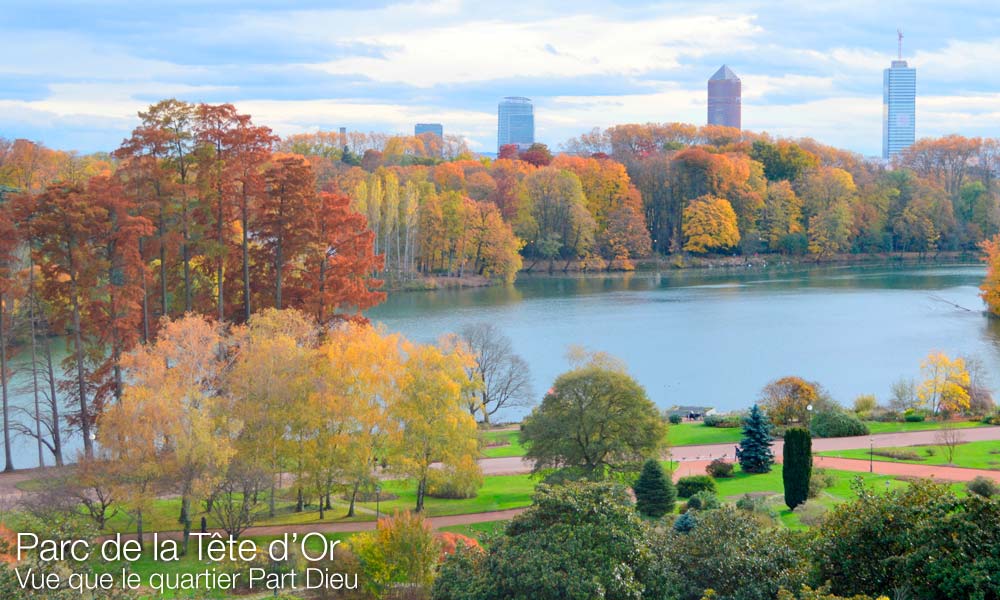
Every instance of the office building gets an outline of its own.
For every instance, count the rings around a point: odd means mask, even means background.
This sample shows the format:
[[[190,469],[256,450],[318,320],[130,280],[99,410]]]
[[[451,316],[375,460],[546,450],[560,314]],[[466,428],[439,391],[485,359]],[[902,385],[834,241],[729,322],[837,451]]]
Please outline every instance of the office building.
[[[522,150],[526,149],[534,143],[534,122],[533,107],[530,99],[522,97],[506,97],[498,104],[498,152],[501,147],[508,144],[515,144]]]
[[[907,61],[903,60],[901,51],[902,37],[900,32],[898,59],[891,62],[891,67],[883,71],[883,132],[882,159],[890,159],[903,150],[913,144],[915,137],[916,69],[908,66]]]
[[[707,110],[707,121],[709,125],[717,125],[737,128],[741,128],[741,79],[727,66],[723,64],[707,82],[708,99]]]

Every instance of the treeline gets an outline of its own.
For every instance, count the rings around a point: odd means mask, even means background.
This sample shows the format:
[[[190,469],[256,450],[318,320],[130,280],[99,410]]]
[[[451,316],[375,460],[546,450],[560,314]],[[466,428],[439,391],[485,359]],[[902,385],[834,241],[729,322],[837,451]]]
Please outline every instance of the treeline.
[[[219,322],[244,323],[261,308],[298,308],[321,324],[360,317],[362,311],[385,298],[376,275],[383,267],[365,217],[351,209],[349,196],[319,182],[314,166],[302,156],[276,151],[277,137],[228,105],[197,105],[167,99],[140,114],[140,124],[110,157],[79,161],[23,140],[1,145],[0,168],[6,187],[0,197],[0,376],[2,384],[6,470],[12,470],[11,438],[15,431],[38,440],[39,463],[44,463],[43,445],[57,465],[64,462],[65,435],[78,431],[82,435],[85,457],[93,456],[93,424],[105,405],[121,400],[124,385],[122,359],[138,343],[154,341],[161,320],[191,313],[211,316]],[[19,363],[33,407],[12,407],[8,355],[16,350],[31,357]],[[53,365],[54,339],[65,338],[67,355],[60,368]]]

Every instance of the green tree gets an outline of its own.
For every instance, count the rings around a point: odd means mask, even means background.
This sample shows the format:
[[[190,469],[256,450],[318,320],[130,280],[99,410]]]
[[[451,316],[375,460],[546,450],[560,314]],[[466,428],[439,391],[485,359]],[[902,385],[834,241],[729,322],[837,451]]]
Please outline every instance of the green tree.
[[[636,499],[636,507],[640,514],[648,517],[657,518],[661,517],[674,509],[676,497],[676,489],[669,476],[664,471],[659,461],[655,459],[649,459],[644,463],[642,471],[633,488]]]
[[[744,422],[743,437],[736,451],[737,458],[743,471],[749,473],[765,473],[770,471],[774,461],[772,448],[771,423],[756,403],[752,408],[749,415]]]
[[[613,471],[638,464],[646,457],[656,455],[666,433],[666,426],[656,407],[648,398],[645,391],[621,366],[595,356],[587,363],[558,377],[551,390],[524,421],[520,435],[521,441],[527,448],[526,459],[534,462],[533,472],[569,468],[587,478],[603,478]]]
[[[442,566],[432,597],[436,600],[500,600],[504,599],[535,600],[637,600],[650,594],[653,556],[648,543],[648,529],[635,511],[624,487],[608,482],[577,482],[558,486],[540,485],[535,494],[533,506],[510,522],[504,534],[489,545],[486,556],[480,560],[470,559],[466,553],[455,553]]]
[[[785,503],[792,510],[807,500],[812,466],[811,443],[811,436],[808,430],[798,427],[793,427],[786,431],[784,437],[782,479],[783,477]]]

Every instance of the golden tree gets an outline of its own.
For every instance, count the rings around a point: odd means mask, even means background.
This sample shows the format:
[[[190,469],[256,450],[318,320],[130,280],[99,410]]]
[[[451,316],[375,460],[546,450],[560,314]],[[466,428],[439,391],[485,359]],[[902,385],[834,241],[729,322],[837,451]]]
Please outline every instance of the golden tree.
[[[942,352],[931,352],[921,364],[921,370],[925,378],[918,388],[918,396],[923,403],[931,409],[934,414],[942,412],[957,412],[968,409],[970,405],[970,397],[968,391],[970,377],[964,359],[960,358],[952,359]]]
[[[986,277],[980,286],[981,296],[986,305],[989,312],[994,316],[1000,316],[1000,235],[996,235],[991,239],[981,242],[980,247],[985,254],[983,260],[987,266]]]
[[[737,224],[737,216],[731,204],[726,199],[706,195],[696,199],[684,208],[682,229],[685,240],[684,251],[704,254],[712,250],[722,250],[730,248],[738,244],[740,240],[740,234]]]

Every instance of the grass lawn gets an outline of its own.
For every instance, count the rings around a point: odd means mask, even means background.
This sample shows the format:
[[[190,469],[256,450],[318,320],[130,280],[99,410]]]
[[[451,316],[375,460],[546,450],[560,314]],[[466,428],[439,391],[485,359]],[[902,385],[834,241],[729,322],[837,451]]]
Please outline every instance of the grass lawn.
[[[738,427],[723,428],[719,427],[709,427],[700,422],[686,422],[675,425],[671,424],[668,429],[667,440],[668,446],[681,446],[715,444],[732,443],[739,443],[743,431]]]
[[[940,429],[942,423],[935,421],[911,422],[888,422],[866,421],[866,424],[872,434],[894,433],[933,430]],[[955,421],[950,423],[956,428],[964,429],[984,426],[986,425],[978,421]]]
[[[498,458],[518,456],[522,456],[526,453],[522,445],[518,442],[519,431],[515,430],[500,430],[496,431],[485,431],[480,433],[483,444],[482,456],[488,458]]]
[[[981,469],[1000,470],[1000,441],[980,441],[959,444],[955,449],[954,456],[950,464],[961,467]],[[875,448],[874,460],[878,461],[897,462],[932,465],[949,465],[946,448],[936,445],[893,448]],[[855,450],[821,452],[820,455],[827,456],[865,460],[869,460],[869,449],[853,449]],[[879,456],[880,452],[899,453],[901,457]],[[903,458],[909,454],[914,458]]]

